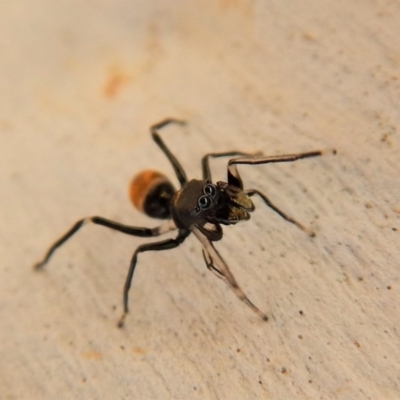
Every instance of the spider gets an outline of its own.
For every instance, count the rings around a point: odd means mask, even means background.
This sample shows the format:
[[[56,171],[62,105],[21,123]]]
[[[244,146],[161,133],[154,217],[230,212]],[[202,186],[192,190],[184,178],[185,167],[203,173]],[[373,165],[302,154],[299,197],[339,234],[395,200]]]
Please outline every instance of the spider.
[[[233,151],[205,154],[202,159],[202,180],[188,179],[181,165],[159,135],[159,130],[170,124],[185,125],[185,121],[169,118],[151,126],[150,131],[153,139],[171,163],[181,187],[177,191],[163,173],[147,169],[134,177],[130,185],[130,198],[136,208],[153,218],[166,219],[165,223],[153,228],[129,226],[98,216],[87,217],[78,221],[48,249],[41,261],[35,264],[34,269],[39,270],[47,263],[56,249],[62,245],[87,223],[94,223],[132,236],[145,237],[156,237],[177,229],[177,237],[140,245],[133,254],[123,290],[123,312],[118,322],[118,327],[122,327],[128,312],[128,296],[139,253],[150,251],[161,251],[175,248],[182,244],[190,234],[194,234],[201,243],[205,263],[208,269],[228,284],[238,298],[248,305],[258,316],[267,321],[268,317],[250,301],[238,284],[225,261],[214,246],[213,242],[221,240],[223,236],[222,225],[232,225],[250,219],[250,213],[256,209],[250,197],[257,195],[263,200],[265,204],[287,221],[295,225],[311,237],[315,236],[312,231],[279,209],[262,193],[256,189],[245,189],[236,165],[245,164],[251,165],[282,162],[290,162],[300,159],[321,156],[324,151],[313,151],[296,154],[273,156],[264,156],[259,153],[255,154]],[[209,162],[210,158],[220,157],[233,157],[227,163],[227,182],[219,181],[213,184]]]

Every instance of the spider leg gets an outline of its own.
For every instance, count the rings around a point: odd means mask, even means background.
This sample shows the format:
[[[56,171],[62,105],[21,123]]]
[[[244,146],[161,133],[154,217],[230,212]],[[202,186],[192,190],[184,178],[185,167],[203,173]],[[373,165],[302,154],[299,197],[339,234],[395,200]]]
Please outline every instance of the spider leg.
[[[184,125],[187,123],[181,120],[170,118],[168,118],[163,120],[158,123],[151,126],[150,131],[152,135],[153,139],[163,152],[166,156],[170,162],[181,185],[182,186],[187,183],[187,177],[185,172],[183,168],[177,159],[167,147],[164,142],[158,134],[158,130],[159,130],[170,124],[175,124]]]
[[[278,214],[284,219],[289,222],[290,222],[306,233],[311,237],[315,237],[315,233],[311,230],[293,218],[291,217],[281,210],[276,206],[261,192],[255,189],[250,189],[245,191],[246,194],[251,197],[255,194],[256,194],[261,197],[261,198],[265,203],[265,204],[273,210]]]
[[[213,261],[211,257],[207,251],[203,248],[202,251],[204,260],[208,269],[218,277],[218,278],[223,279],[224,279],[224,275],[223,274],[219,269],[214,266]]]
[[[248,156],[250,157],[255,156],[260,154],[254,154],[246,153],[238,151],[228,151],[230,152],[213,153],[209,153],[203,156],[202,160],[202,164],[203,180],[207,180],[212,181],[210,168],[209,163],[210,158],[216,158],[230,156],[228,157],[241,156]]]
[[[78,221],[62,236],[49,248],[42,260],[34,265],[34,269],[39,270],[47,263],[56,249],[62,245],[69,239],[81,228],[88,223],[92,223],[106,227],[129,235],[141,237],[151,237],[158,236],[171,230],[177,229],[171,220],[155,228],[134,227],[118,223],[98,216],[84,218]]]
[[[313,157],[320,156],[326,152],[322,151],[310,151],[312,152],[307,152],[295,154],[272,156],[247,156],[236,158],[229,160],[228,165],[228,183],[237,187],[243,190],[243,185],[242,180],[237,169],[238,164],[254,165],[270,163],[283,162],[289,162],[294,161],[300,159]],[[332,153],[336,153],[335,149]]]
[[[265,314],[249,300],[236,281],[228,266],[219,253],[215,248],[211,242],[204,236],[198,228],[194,227],[192,231],[202,244],[204,250],[203,255],[208,268],[216,274],[228,284],[238,298],[245,303],[261,318],[265,321],[269,320],[266,314]],[[214,262],[219,266],[216,269],[213,264]]]
[[[176,238],[172,239],[167,239],[162,241],[151,243],[143,244],[138,247],[135,251],[132,257],[127,277],[124,285],[123,294],[123,301],[124,311],[120,318],[118,323],[118,327],[122,327],[127,314],[129,310],[128,307],[128,296],[135,268],[136,267],[138,254],[143,252],[150,251],[159,251],[172,249],[177,247],[184,242],[191,232],[188,230],[180,230]]]

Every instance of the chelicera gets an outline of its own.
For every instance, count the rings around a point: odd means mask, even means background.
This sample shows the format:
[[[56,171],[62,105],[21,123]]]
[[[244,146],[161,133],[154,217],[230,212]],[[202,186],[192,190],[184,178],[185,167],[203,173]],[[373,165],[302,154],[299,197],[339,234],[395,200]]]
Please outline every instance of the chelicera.
[[[249,300],[236,281],[228,266],[212,243],[223,238],[222,225],[233,225],[250,219],[250,215],[255,209],[251,196],[258,195],[265,204],[286,220],[295,225],[310,236],[314,236],[313,232],[278,208],[262,193],[255,189],[244,189],[242,180],[236,166],[243,164],[253,165],[280,162],[288,162],[322,155],[324,151],[314,151],[288,155],[268,156],[233,151],[207,154],[202,158],[202,180],[188,179],[180,163],[165,144],[157,131],[170,124],[184,125],[184,121],[173,119],[166,119],[150,127],[152,138],[170,161],[180,185],[177,191],[165,175],[157,171],[147,170],[140,173],[132,180],[130,187],[130,196],[133,203],[138,209],[151,217],[166,220],[166,222],[155,228],[129,226],[97,216],[89,217],[79,220],[49,248],[42,260],[35,265],[35,269],[41,269],[49,260],[55,250],[63,244],[83,226],[88,223],[104,226],[129,235],[143,237],[156,237],[174,230],[178,231],[176,237],[145,244],[138,246],[132,257],[123,291],[123,313],[117,325],[122,328],[128,309],[128,296],[139,253],[150,251],[161,251],[175,248],[182,244],[189,235],[193,233],[202,245],[204,260],[208,269],[228,284],[239,299],[245,303],[260,317],[265,321],[269,318]],[[227,168],[227,182],[212,182],[209,159],[219,157],[230,157]]]

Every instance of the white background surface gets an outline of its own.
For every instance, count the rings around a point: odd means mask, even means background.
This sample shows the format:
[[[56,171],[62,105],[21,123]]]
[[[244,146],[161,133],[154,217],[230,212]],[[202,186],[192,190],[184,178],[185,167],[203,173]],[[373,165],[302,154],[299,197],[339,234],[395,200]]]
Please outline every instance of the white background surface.
[[[214,1],[18,1],[3,3],[0,18],[1,245],[0,284],[0,399],[173,399],[296,399],[398,399],[400,395],[399,357],[400,345],[399,198],[400,4],[393,1]],[[260,203],[250,222],[229,228],[218,247],[248,296],[271,317],[264,324],[204,267],[199,243],[191,236],[181,248],[166,252],[141,255],[130,295],[131,312],[122,331],[115,327],[121,311],[122,288],[132,252],[143,240],[89,225],[55,254],[43,273],[33,273],[31,266],[60,234],[81,216],[98,215],[134,225],[154,226],[158,223],[136,212],[127,201],[127,186],[132,174],[150,166],[173,176],[173,170],[149,136],[148,126],[169,115],[188,120],[186,129],[170,128],[164,138],[192,177],[200,177],[200,159],[205,152],[236,149],[276,154],[337,147],[338,155],[280,165],[241,168],[247,187],[258,187],[287,212],[314,229],[318,237],[311,239]],[[225,179],[225,161],[214,161],[215,179]]]

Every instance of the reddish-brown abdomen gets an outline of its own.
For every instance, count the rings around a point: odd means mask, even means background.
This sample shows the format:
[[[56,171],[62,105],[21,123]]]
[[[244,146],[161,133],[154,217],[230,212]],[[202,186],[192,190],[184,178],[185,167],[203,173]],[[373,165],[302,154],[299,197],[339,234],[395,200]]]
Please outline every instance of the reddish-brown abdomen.
[[[170,201],[175,192],[175,189],[166,176],[157,171],[151,170],[146,170],[141,172],[133,178],[130,184],[129,191],[130,198],[135,207],[149,216],[155,218],[165,219],[170,217]]]

